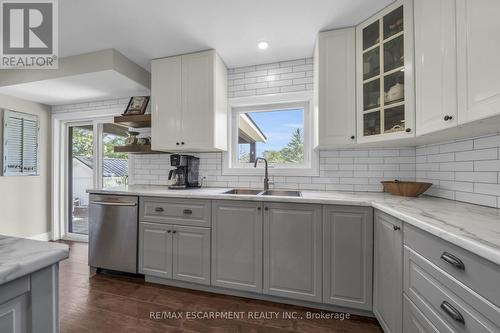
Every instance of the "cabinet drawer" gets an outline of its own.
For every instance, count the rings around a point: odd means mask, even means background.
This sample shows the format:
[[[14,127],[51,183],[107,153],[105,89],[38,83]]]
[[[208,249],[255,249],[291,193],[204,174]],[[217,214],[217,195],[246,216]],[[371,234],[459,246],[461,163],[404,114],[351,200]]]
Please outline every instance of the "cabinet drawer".
[[[433,333],[446,333],[442,331],[440,332],[430,321],[422,312],[421,310],[417,308],[413,302],[405,295],[403,298],[404,303],[403,307],[403,333],[420,333],[424,332]],[[445,332],[450,332],[449,330]]]
[[[440,332],[480,333],[485,332],[500,332],[500,309],[464,285],[405,245],[404,250],[404,292],[408,297],[424,314]]]
[[[486,260],[476,255],[416,228],[405,225],[404,234],[404,243],[435,265],[449,274],[497,306],[500,306],[500,288],[498,288],[498,281],[500,281],[500,266]]]
[[[149,222],[175,224],[194,226],[210,227],[211,223],[210,217],[211,213],[210,200],[204,200],[179,199],[171,198],[145,198],[141,197],[140,202],[140,222]]]

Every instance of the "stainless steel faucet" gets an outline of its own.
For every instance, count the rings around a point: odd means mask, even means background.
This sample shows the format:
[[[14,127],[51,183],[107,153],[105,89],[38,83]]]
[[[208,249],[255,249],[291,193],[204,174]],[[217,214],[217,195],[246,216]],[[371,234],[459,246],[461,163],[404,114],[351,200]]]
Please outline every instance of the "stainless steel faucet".
[[[254,167],[257,167],[257,164],[259,160],[263,160],[265,163],[265,168],[264,185],[264,191],[268,191],[269,190],[269,186],[268,169],[268,162],[265,158],[259,157],[255,158]]]

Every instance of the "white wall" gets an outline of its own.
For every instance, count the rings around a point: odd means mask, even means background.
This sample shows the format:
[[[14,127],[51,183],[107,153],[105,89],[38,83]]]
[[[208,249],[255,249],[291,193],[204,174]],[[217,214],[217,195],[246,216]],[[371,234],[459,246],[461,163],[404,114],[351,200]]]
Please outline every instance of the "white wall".
[[[0,109],[8,109],[16,111],[38,115],[40,120],[40,172],[39,176],[0,176],[0,234],[21,237],[31,237],[49,232],[51,228],[50,217],[50,144],[51,140],[50,129],[50,107],[45,105],[3,95],[0,95]],[[4,127],[0,125],[0,137],[3,137],[2,128]],[[2,143],[0,151],[4,148]]]

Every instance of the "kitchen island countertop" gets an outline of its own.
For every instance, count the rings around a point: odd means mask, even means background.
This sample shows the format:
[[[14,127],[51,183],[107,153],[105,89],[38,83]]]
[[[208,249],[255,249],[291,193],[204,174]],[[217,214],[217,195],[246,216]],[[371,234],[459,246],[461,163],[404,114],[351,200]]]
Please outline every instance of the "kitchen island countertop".
[[[68,245],[27,239],[0,235],[0,285],[4,284],[23,276],[27,275],[65,259],[69,257],[69,250]]]

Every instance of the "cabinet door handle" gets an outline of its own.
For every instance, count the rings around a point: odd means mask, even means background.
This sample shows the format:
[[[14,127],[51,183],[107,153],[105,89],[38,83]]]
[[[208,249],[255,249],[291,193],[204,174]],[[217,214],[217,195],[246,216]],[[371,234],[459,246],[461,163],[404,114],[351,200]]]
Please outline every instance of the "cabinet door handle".
[[[174,230],[171,232],[175,234],[175,233],[178,231]]]
[[[262,207],[257,207],[257,211],[258,209],[260,212],[261,208]]]
[[[399,226],[395,226],[394,224],[393,229],[395,231],[397,231],[401,229]]]
[[[404,130],[408,133],[411,132],[411,128],[406,128],[406,130]]]
[[[156,207],[155,210],[155,212],[162,212],[165,210],[161,207]]]
[[[465,270],[465,266],[463,262],[457,257],[447,252],[443,252],[441,256],[441,259],[458,269],[461,270]]]
[[[267,207],[264,208],[266,212],[267,211],[270,209]]]
[[[453,119],[453,116],[445,115],[444,118],[445,122],[446,121]]]
[[[171,233],[171,230],[167,230],[167,233]]]
[[[447,301],[443,301],[440,306],[441,309],[454,320],[462,324],[465,324],[465,321],[463,317],[460,312],[456,309],[449,303]]]
[[[191,209],[185,209],[184,211],[183,209],[183,214],[187,215],[191,215],[193,213]]]

